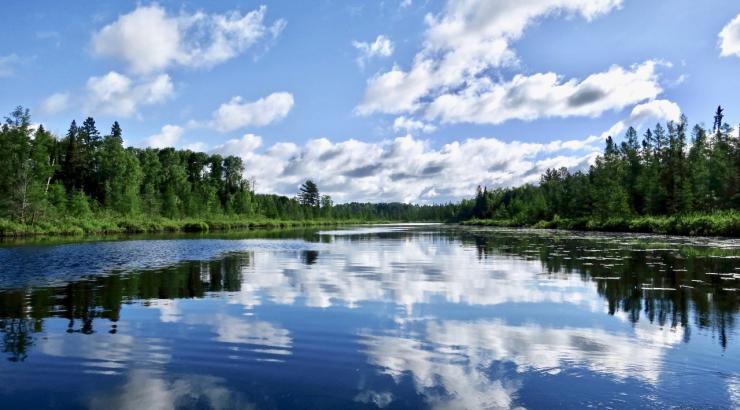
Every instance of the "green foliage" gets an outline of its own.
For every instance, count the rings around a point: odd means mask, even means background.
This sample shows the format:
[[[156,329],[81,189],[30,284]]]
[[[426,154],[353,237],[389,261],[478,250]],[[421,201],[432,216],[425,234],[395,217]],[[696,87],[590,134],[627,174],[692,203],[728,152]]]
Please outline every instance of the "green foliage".
[[[551,220],[541,220],[535,223],[524,223],[520,220],[512,219],[470,219],[463,222],[464,225],[477,226],[512,227],[521,227],[528,226],[544,229],[561,229],[618,232],[636,232],[677,235],[706,236],[740,236],[740,213],[733,211],[727,211],[714,214],[691,214],[667,216],[651,216],[647,215],[628,218],[613,217],[602,219],[575,218],[571,219],[558,217]]]
[[[6,119],[0,130],[0,207],[0,236],[14,235],[181,231],[201,232],[212,230],[245,229],[268,226],[277,227],[344,222],[348,223],[382,221],[439,221],[452,219],[460,209],[454,204],[423,206],[396,203],[384,204],[334,204],[329,195],[320,196],[318,186],[310,180],[305,183],[298,198],[254,193],[253,182],[244,178],[245,168],[242,158],[170,148],[156,149],[123,148],[123,128],[115,121],[108,135],[101,135],[93,118],[86,118],[80,127],[73,120],[65,137],[57,138],[41,127],[33,131],[28,110],[18,107]]]
[[[89,203],[88,197],[81,191],[75,191],[70,195],[69,202],[67,208],[70,215],[80,218],[90,217],[92,213]]]
[[[734,130],[725,124],[717,125],[711,136],[699,125],[693,128],[691,148],[686,142],[688,125],[686,118],[682,117],[679,122],[668,122],[665,127],[659,124],[645,133],[641,145],[632,126],[627,131],[620,147],[611,137],[607,138],[604,154],[596,159],[587,173],[550,169],[542,175],[538,186],[526,185],[515,188],[490,190],[479,188],[474,200],[462,202],[458,219],[474,225],[515,226],[531,226],[551,228],[653,232],[693,235],[738,235],[736,210],[740,207],[740,139],[734,136]]]
[[[307,180],[301,185],[298,197],[299,202],[303,205],[311,207],[316,207],[320,206],[320,196],[319,191],[317,186],[311,179]]]
[[[630,230],[665,233],[738,235],[736,210],[740,207],[740,140],[734,136],[734,130],[720,121],[710,134],[700,126],[693,127],[691,147],[686,143],[688,126],[685,118],[646,131],[640,143],[636,130],[629,128],[621,145],[607,137],[605,151],[588,170],[571,172],[566,169],[548,169],[541,177],[538,185],[529,184],[515,188],[479,188],[475,198],[452,204],[416,205],[397,203],[355,203],[335,204],[328,195],[321,196],[318,185],[309,179],[302,185],[296,198],[254,192],[254,183],[243,176],[249,172],[240,158],[184,150],[123,148],[123,131],[118,123],[113,123],[109,135],[101,135],[93,118],[87,118],[79,128],[73,120],[65,137],[57,138],[41,127],[33,130],[28,110],[18,107],[6,119],[0,130],[0,234],[66,234],[116,232],[198,231],[365,221],[469,221],[475,224],[606,230]]]

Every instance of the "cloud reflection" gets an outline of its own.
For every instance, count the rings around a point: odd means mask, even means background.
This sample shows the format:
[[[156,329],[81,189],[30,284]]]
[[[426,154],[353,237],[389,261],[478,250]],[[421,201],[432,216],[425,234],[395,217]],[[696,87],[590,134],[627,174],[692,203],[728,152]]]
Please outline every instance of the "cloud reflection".
[[[434,408],[510,408],[516,400],[517,382],[497,374],[496,369],[504,364],[514,364],[517,373],[531,372],[555,375],[566,369],[581,368],[619,380],[634,378],[651,385],[657,385],[665,353],[672,346],[681,341],[681,331],[664,330],[646,325],[636,329],[633,334],[608,331],[596,328],[550,327],[536,324],[510,325],[500,320],[456,321],[438,321],[430,320],[421,333],[410,336],[393,336],[365,334],[362,341],[369,363],[378,367],[381,373],[390,375],[398,384],[406,374],[411,377],[418,391]]]
[[[241,291],[228,296],[232,303],[239,303],[249,308],[260,305],[264,299],[281,304],[293,304],[301,297],[308,306],[325,308],[338,304],[352,306],[368,301],[393,303],[406,307],[410,313],[415,304],[428,303],[441,297],[446,302],[471,305],[493,305],[507,303],[567,303],[586,307],[591,310],[602,310],[604,304],[593,285],[575,277],[554,279],[543,276],[541,262],[514,257],[502,257],[487,261],[478,260],[475,249],[446,239],[418,236],[411,240],[388,240],[368,242],[336,238],[331,247],[308,265],[300,258],[288,253],[264,252],[254,251],[252,266],[243,266]]]
[[[129,372],[126,383],[112,392],[107,392],[92,397],[89,402],[89,408],[94,409],[107,409],[136,410],[140,409],[165,410],[187,407],[204,407],[214,409],[225,409],[240,408],[245,409],[256,408],[251,404],[244,401],[235,393],[223,386],[224,381],[216,377],[206,376],[187,375],[168,380],[161,375],[155,372],[136,369]]]

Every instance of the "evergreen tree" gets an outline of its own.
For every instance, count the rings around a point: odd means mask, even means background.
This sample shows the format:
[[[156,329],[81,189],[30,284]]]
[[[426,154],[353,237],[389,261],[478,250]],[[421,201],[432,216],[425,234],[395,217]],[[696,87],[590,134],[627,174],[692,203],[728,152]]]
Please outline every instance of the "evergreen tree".
[[[301,185],[298,196],[299,202],[303,205],[310,207],[320,207],[320,198],[319,191],[317,186],[311,179],[307,180]]]
[[[89,194],[93,198],[102,202],[104,193],[99,178],[100,162],[100,158],[99,154],[102,143],[101,135],[97,128],[94,120],[91,116],[84,120],[82,125],[78,131],[78,141],[80,149],[80,173],[81,185],[85,193]]]
[[[645,163],[643,167],[643,173],[640,184],[644,197],[644,207],[643,211],[645,214],[656,215],[665,213],[666,209],[666,200],[667,194],[663,183],[661,180],[664,158],[664,145],[666,145],[666,140],[664,128],[660,124],[656,124],[654,132],[646,132],[643,145],[649,147],[649,149],[645,156]]]
[[[690,179],[692,195],[694,203],[693,209],[703,212],[710,212],[713,206],[713,200],[710,188],[710,174],[709,151],[708,142],[706,132],[701,126],[695,125],[693,132],[692,145],[689,151],[688,158]]]
[[[111,128],[111,132],[110,136],[120,144],[123,145],[122,129],[117,121],[114,121]]]
[[[632,212],[637,213],[641,212],[644,207],[644,194],[640,186],[640,180],[642,173],[642,159],[640,156],[640,145],[638,141],[637,131],[630,126],[625,135],[625,142],[623,142],[621,148],[622,154],[627,162],[625,173],[624,186],[626,187]]]
[[[598,158],[590,170],[591,184],[594,189],[592,193],[592,201],[594,208],[594,212],[597,217],[604,219],[611,217],[623,217],[631,215],[631,208],[629,204],[629,196],[622,182],[625,178],[626,174],[624,164],[613,140],[610,135],[606,140],[606,149],[603,157]]]
[[[80,146],[78,140],[78,128],[74,119],[70,125],[64,142],[66,146],[64,159],[62,164],[63,180],[68,192],[70,192],[81,187],[81,157]]]
[[[121,130],[115,122],[111,131],[111,135],[104,137],[100,150],[100,168],[98,178],[102,186],[103,194],[103,203],[107,208],[124,215],[136,214],[140,208],[140,196],[139,189],[143,177],[138,158],[133,151],[128,151],[123,148]]]

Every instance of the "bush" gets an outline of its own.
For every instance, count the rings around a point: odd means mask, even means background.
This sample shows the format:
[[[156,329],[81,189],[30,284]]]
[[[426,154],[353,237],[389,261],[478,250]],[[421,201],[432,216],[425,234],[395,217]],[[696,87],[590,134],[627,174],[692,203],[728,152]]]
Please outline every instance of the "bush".
[[[182,229],[185,232],[208,232],[209,230],[209,225],[206,223],[202,221],[196,221],[192,222],[187,222],[183,224]]]

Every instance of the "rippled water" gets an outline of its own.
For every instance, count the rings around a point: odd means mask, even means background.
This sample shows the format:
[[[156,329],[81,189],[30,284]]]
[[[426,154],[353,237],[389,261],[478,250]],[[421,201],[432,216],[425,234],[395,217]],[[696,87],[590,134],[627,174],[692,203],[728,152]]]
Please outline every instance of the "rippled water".
[[[0,246],[0,347],[5,360],[0,360],[0,402],[3,408],[396,408],[534,408],[607,406],[615,408],[740,407],[740,347],[736,323],[740,309],[740,242],[733,240],[459,228],[421,225],[284,233],[266,238],[191,238]]]

